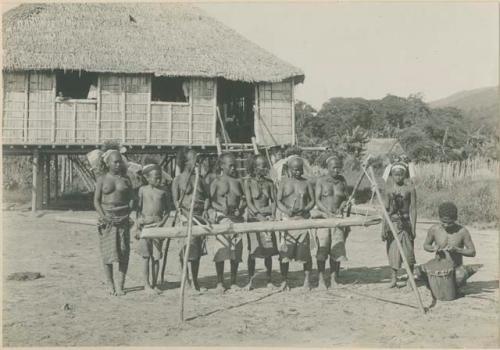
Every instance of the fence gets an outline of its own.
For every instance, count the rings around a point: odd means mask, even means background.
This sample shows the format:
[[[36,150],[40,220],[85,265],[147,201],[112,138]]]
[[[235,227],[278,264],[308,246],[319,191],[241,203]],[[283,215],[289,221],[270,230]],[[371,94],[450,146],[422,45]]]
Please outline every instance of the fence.
[[[444,163],[419,163],[415,165],[416,177],[421,180],[434,179],[444,184],[460,179],[468,178],[471,179],[495,179],[499,177],[500,173],[500,161],[484,158],[475,158],[461,161],[456,161]]]

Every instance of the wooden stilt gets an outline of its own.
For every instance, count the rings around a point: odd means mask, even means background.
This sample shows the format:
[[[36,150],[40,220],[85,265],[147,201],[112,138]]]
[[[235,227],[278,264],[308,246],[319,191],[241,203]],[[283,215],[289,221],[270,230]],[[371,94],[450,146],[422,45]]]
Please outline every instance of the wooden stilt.
[[[70,191],[73,191],[73,165],[72,160],[68,157],[67,161],[68,163],[68,186],[70,189]]]
[[[59,155],[56,154],[54,158],[54,199],[57,200],[59,196]]]
[[[425,315],[426,311],[423,305],[421,297],[416,285],[413,274],[398,237],[397,231],[385,207],[385,204],[378,187],[373,169],[371,166],[367,169],[367,168],[363,166],[363,170],[366,176],[371,183],[376,194],[376,196],[382,209],[384,218],[390,229],[392,233],[402,259],[404,268],[406,269],[408,276],[408,280],[410,283],[415,294],[418,304],[420,310],[421,310]]]
[[[51,196],[51,178],[50,180],[51,170],[50,166],[51,156],[47,153],[44,157],[44,163],[45,193],[45,203],[47,206],[50,202]]]
[[[41,160],[40,155],[38,150],[35,150],[33,154],[33,173],[32,196],[32,212],[36,212],[39,209],[41,209],[42,197],[43,193],[42,188],[42,181],[41,177],[42,173],[41,168]]]
[[[192,235],[193,222],[193,218],[194,204],[196,199],[196,195],[193,195],[192,197],[188,219],[188,228],[186,240],[186,246],[184,254],[183,263],[183,267],[181,280],[180,301],[180,322],[184,322],[184,294],[187,274],[188,268],[188,261],[190,249],[190,243]],[[196,166],[195,171],[195,176],[193,194],[196,194],[199,180],[200,171],[198,166]]]
[[[61,157],[62,166],[61,171],[61,195],[64,194],[66,185],[66,174],[67,170],[66,157],[67,156],[63,155]]]

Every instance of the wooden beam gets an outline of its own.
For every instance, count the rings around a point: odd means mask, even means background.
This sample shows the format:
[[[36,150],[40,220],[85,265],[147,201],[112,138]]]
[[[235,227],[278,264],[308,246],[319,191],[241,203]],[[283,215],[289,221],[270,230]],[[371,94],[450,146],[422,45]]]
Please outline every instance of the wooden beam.
[[[217,224],[209,226],[193,226],[193,236],[212,236],[222,234],[241,234],[251,232],[269,232],[274,231],[301,230],[316,228],[326,228],[356,226],[367,226],[379,224],[381,220],[380,216],[339,218],[319,219],[307,219],[280,221],[270,221],[242,223]],[[144,228],[142,232],[141,238],[182,238],[186,237],[186,227],[176,226],[177,227]]]
[[[149,85],[147,106],[147,122],[146,129],[147,127],[146,134],[146,141],[149,145],[151,142],[152,122],[151,103],[152,84],[152,80],[150,76],[149,79]]]
[[[59,196],[59,155],[56,154],[54,157],[54,170],[55,168],[54,175],[54,183],[55,181],[54,190],[54,199],[57,200]]]
[[[38,150],[34,150],[33,155],[32,190],[32,212],[36,212],[37,210],[41,208],[42,199],[41,198],[43,194],[43,185],[41,177],[42,177],[41,161],[40,154]]]
[[[52,96],[53,100],[52,107],[52,116],[51,135],[51,139],[54,144],[56,141],[56,129],[57,125],[56,116],[56,105],[57,107],[56,98],[56,73],[51,76],[53,77]]]
[[[122,142],[125,143],[126,139],[126,89],[126,77],[122,76],[121,80],[122,84],[121,83],[122,93],[121,105],[122,121]]]
[[[51,173],[50,163],[51,157],[49,154],[45,154],[44,157],[44,168],[45,188],[45,204],[49,204],[50,203],[51,191]]]
[[[24,104],[23,125],[23,129],[24,129],[23,133],[23,137],[25,144],[28,140],[28,129],[29,109],[29,89],[30,73],[28,72],[29,73],[25,73],[25,99]]]
[[[260,121],[260,114],[259,93],[259,86],[257,82],[255,85],[254,100],[255,98],[254,109],[254,129],[256,140],[257,143],[261,143],[262,145],[263,138],[262,140],[261,131],[262,127]]]
[[[96,143],[100,143],[101,120],[101,102],[102,104],[101,95],[101,79],[100,75],[98,75],[97,82],[97,94],[96,115]]]
[[[188,81],[190,82],[190,86],[189,91],[190,89],[189,98],[190,106],[189,110],[188,129],[188,143],[192,145],[193,139],[193,107],[194,103],[193,92],[193,78]]]
[[[73,136],[73,142],[77,143],[77,104],[75,103],[73,103],[73,128],[72,132]]]
[[[66,155],[62,155],[61,158],[62,163],[61,174],[61,190],[60,188],[61,195],[64,194],[66,185],[66,180],[67,164],[67,157]]]
[[[214,143],[216,142],[217,116],[217,109],[218,83],[217,79],[214,79],[214,87],[213,92],[214,90],[214,95],[213,100],[214,98],[213,109],[213,118],[212,133],[213,131],[212,137],[213,135],[212,142]]]

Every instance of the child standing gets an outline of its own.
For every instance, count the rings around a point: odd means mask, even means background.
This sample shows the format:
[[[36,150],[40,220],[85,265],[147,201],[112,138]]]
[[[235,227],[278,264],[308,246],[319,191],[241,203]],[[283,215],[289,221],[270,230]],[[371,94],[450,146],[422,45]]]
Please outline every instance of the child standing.
[[[162,257],[162,249],[163,239],[153,239],[139,238],[141,229],[145,227],[159,227],[163,226],[168,218],[169,213],[167,191],[161,188],[162,180],[162,172],[160,166],[156,164],[149,164],[144,167],[142,172],[148,183],[148,184],[139,188],[138,196],[137,215],[136,226],[137,224],[137,232],[135,238],[139,240],[137,251],[143,258],[143,274],[145,289],[146,293],[157,293],[159,290],[156,284],[159,270],[159,261]],[[150,274],[150,259],[152,262],[152,268]],[[149,278],[151,274],[151,283]]]
[[[397,234],[407,260],[412,270],[415,263],[414,246],[414,242],[416,230],[417,211],[416,204],[416,192],[414,187],[405,180],[409,177],[409,173],[407,163],[399,162],[392,165],[390,173],[394,183],[392,188],[387,189],[386,208],[392,221],[398,232]],[[393,235],[388,224],[384,221],[382,236],[382,240],[386,242],[386,246],[389,263],[391,269],[391,277],[390,288],[397,287],[397,273],[400,268],[402,263],[402,259]]]

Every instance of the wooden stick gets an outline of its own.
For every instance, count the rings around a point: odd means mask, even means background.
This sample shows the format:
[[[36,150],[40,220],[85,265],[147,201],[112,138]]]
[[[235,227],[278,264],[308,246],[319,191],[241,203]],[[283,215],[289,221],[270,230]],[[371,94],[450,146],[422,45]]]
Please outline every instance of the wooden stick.
[[[192,223],[193,216],[194,206],[196,198],[196,194],[198,185],[199,175],[200,172],[198,167],[195,167],[195,181],[188,219],[188,224],[185,253],[184,251],[183,267],[180,292],[180,322],[184,322],[184,293],[185,289],[188,260],[189,256],[190,248],[190,244],[192,236],[193,222]]]
[[[375,175],[371,166],[369,166],[368,171],[363,165],[363,170],[366,176],[369,180],[373,187],[376,193],[377,198],[383,210],[383,214],[386,221],[392,233],[403,261],[404,268],[406,269],[410,283],[417,299],[418,304],[421,311],[425,314],[426,311],[423,305],[420,294],[415,283],[414,276],[403,250],[403,249],[398,237],[396,228],[395,228],[385,207],[385,204],[381,195],[377,184],[375,179]]]
[[[59,222],[66,223],[80,224],[85,225],[96,226],[97,222],[97,219],[89,219],[73,217],[65,217],[61,216],[59,217],[55,217],[55,220]]]
[[[222,234],[242,234],[250,232],[264,232],[275,231],[298,230],[314,228],[326,228],[356,226],[367,226],[379,224],[381,221],[380,215],[375,216],[369,216],[365,218],[340,218],[318,219],[302,219],[283,221],[270,221],[239,223],[217,224],[210,226],[194,226],[192,236],[212,236]],[[141,238],[182,238],[186,237],[185,227],[175,227],[167,228],[163,227],[161,228],[144,228],[142,232]]]

